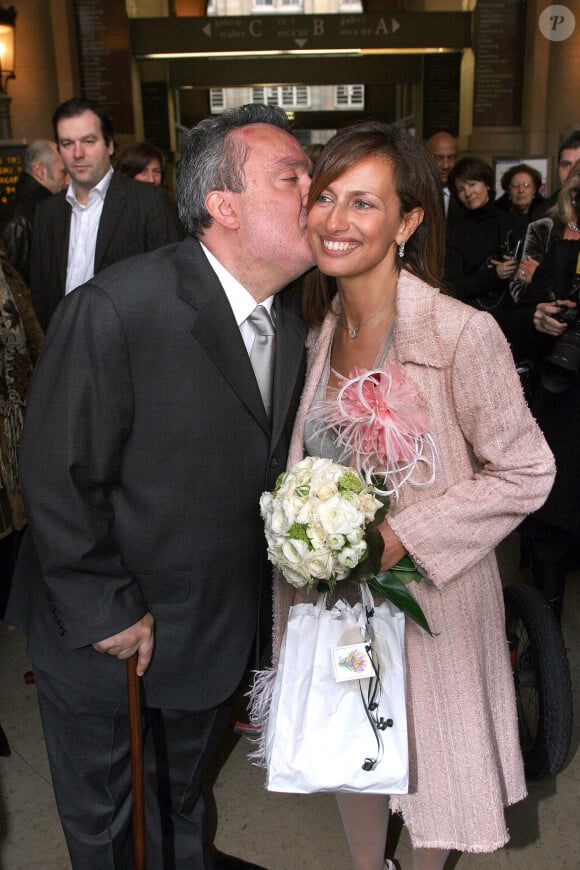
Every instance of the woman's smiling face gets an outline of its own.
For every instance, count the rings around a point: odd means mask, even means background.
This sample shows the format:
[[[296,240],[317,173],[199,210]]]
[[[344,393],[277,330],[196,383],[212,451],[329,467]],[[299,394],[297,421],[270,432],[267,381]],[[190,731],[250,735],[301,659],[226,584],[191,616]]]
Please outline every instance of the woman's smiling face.
[[[346,278],[370,272],[386,261],[390,267],[395,265],[397,245],[406,235],[407,218],[401,214],[401,204],[395,188],[392,164],[388,157],[370,156],[359,161],[333,180],[312,205],[308,217],[308,230],[311,247],[318,266],[324,274]]]
[[[456,179],[455,183],[457,195],[461,203],[469,209],[473,210],[481,207],[489,201],[489,189],[483,181],[472,179]]]

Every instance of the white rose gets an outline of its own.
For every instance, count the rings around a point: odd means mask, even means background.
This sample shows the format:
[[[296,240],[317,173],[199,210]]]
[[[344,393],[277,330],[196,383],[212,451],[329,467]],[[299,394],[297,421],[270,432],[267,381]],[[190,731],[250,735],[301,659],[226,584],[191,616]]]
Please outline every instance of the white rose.
[[[289,583],[297,588],[301,588],[307,585],[311,582],[311,576],[304,572],[297,570],[295,566],[291,567],[288,564],[278,566]]]
[[[271,512],[274,499],[272,492],[264,492],[261,497],[259,502],[260,506],[260,510],[262,518],[266,519],[270,512]]]
[[[383,504],[371,494],[373,493],[361,493],[359,499],[359,507],[364,513],[367,521],[371,521],[377,511]]]
[[[350,547],[346,546],[341,552],[337,554],[336,558],[337,564],[345,568],[351,569],[357,566],[362,559],[359,548],[355,547]]]
[[[327,535],[340,534],[347,534],[357,527],[364,525],[364,515],[352,505],[339,497],[335,496],[320,504],[318,508],[318,514],[319,520]]]
[[[310,525],[315,519],[315,515],[314,506],[311,500],[301,500],[301,505],[296,514],[296,522],[306,525]]]
[[[328,535],[327,542],[328,547],[332,550],[338,551],[342,549],[345,544],[346,540],[345,536],[341,534],[336,534],[332,535]]]
[[[338,489],[334,483],[324,480],[317,485],[312,487],[312,496],[324,501],[330,498],[338,493]]]
[[[329,579],[333,572],[333,560],[331,555],[328,551],[322,550],[315,550],[308,553],[304,562],[304,567],[313,578],[324,580]]]
[[[294,567],[303,563],[306,556],[310,551],[310,547],[308,542],[295,539],[289,539],[284,541],[282,548],[282,553],[284,558],[288,564]]]
[[[316,522],[308,524],[307,534],[311,542],[313,549],[320,549],[324,547],[326,542],[326,535],[320,523]]]
[[[286,502],[276,501],[270,519],[270,525],[271,531],[275,534],[284,534],[288,532],[294,521],[294,513],[286,509],[291,506]]]
[[[347,533],[346,540],[352,545],[359,544],[363,540],[365,532],[364,529],[359,527]]]

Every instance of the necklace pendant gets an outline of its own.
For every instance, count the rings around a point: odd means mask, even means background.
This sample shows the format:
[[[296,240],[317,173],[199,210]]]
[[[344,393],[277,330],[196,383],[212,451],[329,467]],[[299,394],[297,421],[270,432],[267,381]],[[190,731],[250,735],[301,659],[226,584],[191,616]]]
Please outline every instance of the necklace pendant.
[[[357,338],[360,327],[356,328],[354,328],[350,329],[349,334],[350,338],[354,340],[355,339]]]

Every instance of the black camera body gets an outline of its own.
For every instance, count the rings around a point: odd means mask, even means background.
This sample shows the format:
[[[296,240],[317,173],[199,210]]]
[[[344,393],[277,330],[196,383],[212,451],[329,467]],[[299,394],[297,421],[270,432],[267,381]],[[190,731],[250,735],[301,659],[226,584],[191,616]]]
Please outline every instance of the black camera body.
[[[550,354],[545,361],[542,379],[543,386],[551,392],[561,392],[567,389],[578,376],[580,372],[580,279],[577,275],[568,299],[576,303],[576,308],[560,305],[560,313],[551,315],[556,320],[569,326],[566,331],[555,343]]]
[[[551,315],[556,320],[561,323],[565,323],[569,326],[574,326],[578,319],[580,312],[578,305],[579,287],[576,291],[575,296],[571,296],[568,298],[576,303],[576,308],[571,308],[564,305],[559,305],[560,313]]]

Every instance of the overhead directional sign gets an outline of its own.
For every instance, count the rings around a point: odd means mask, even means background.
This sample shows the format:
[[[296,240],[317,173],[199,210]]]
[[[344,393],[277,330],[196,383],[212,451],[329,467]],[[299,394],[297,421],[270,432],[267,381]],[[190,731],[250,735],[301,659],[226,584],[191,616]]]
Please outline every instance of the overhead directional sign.
[[[368,14],[336,15],[280,15],[228,17],[213,17],[145,18],[131,19],[131,50],[134,56],[141,58],[163,55],[170,57],[186,56],[198,53],[253,53],[263,51],[325,51],[355,49],[395,50],[436,48],[460,50],[471,45],[471,13],[421,12],[392,15]]]

